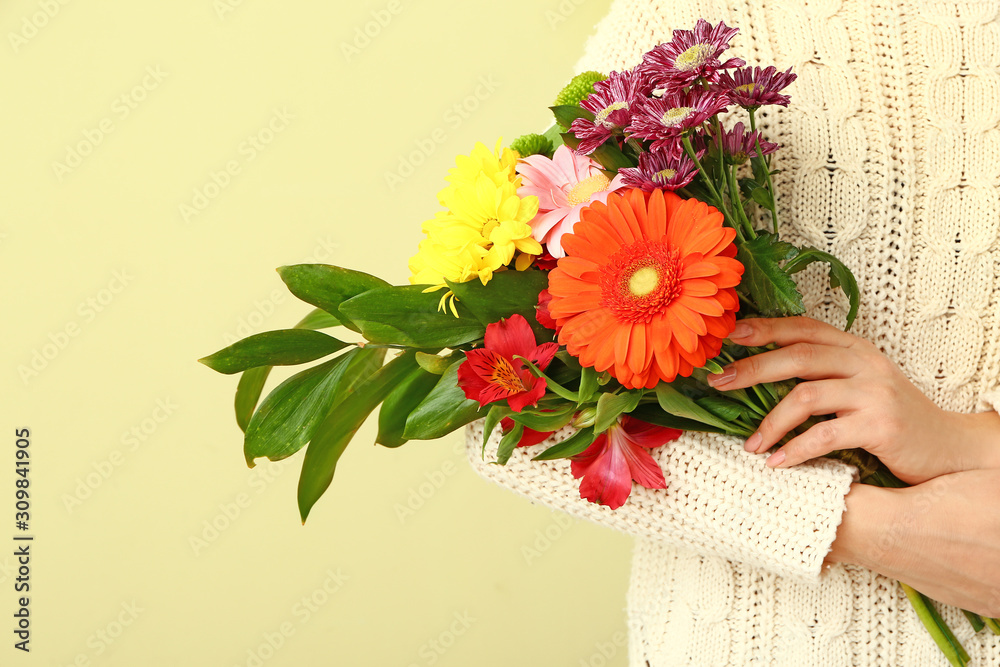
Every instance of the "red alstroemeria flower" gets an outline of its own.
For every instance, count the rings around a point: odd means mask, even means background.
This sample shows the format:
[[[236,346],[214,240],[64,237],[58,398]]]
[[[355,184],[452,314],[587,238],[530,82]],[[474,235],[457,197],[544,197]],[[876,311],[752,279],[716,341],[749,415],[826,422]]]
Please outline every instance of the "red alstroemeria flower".
[[[547,439],[554,432],[540,432],[523,426],[523,434],[516,446],[519,447],[526,447],[535,445],[540,443]],[[514,428],[515,424],[514,420],[508,417],[504,417],[500,422],[503,435],[507,433]]]
[[[616,509],[624,503],[630,494],[633,480],[648,489],[662,489],[667,487],[662,471],[647,449],[660,446],[679,437],[683,432],[679,430],[652,425],[626,415],[604,433],[600,434],[591,446],[580,454],[572,457],[571,467],[574,478],[583,477],[580,488],[581,498]]]
[[[539,294],[538,301],[536,308],[536,318],[540,325],[552,330],[558,331],[557,322],[553,319],[549,310],[549,304],[552,298],[548,289],[543,289]]]
[[[545,392],[546,383],[544,379],[534,377],[515,355],[530,360],[542,371],[548,366],[558,349],[558,345],[553,342],[537,345],[531,327],[523,316],[516,314],[486,326],[484,347],[465,352],[467,359],[458,369],[458,383],[468,398],[479,401],[481,406],[497,401],[506,399],[511,409],[519,413],[526,406],[535,405]]]

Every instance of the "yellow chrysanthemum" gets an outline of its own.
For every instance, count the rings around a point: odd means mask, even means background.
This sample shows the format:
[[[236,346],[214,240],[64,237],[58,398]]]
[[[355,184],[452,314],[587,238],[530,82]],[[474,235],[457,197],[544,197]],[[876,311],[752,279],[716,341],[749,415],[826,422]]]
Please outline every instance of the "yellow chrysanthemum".
[[[530,267],[532,256],[542,253],[541,245],[533,238],[529,222],[537,215],[538,197],[519,197],[517,193],[521,178],[515,173],[516,157],[498,141],[495,151],[490,151],[480,142],[469,156],[459,156],[447,179],[451,184],[439,193],[439,199],[449,210],[424,223],[422,229],[427,235],[410,261],[411,283],[431,285],[428,291],[446,288],[446,281],[464,282],[478,278],[484,285],[490,280],[494,272],[510,265],[516,259],[515,268],[522,270]],[[450,291],[441,299],[444,305]]]

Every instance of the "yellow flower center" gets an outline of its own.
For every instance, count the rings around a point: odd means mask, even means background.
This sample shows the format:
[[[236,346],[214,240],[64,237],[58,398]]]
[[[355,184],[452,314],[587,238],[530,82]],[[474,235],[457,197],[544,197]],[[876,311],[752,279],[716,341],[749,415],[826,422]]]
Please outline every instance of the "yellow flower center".
[[[610,180],[602,173],[597,173],[577,183],[567,194],[567,201],[572,206],[589,202],[596,193],[606,191],[610,185]]]
[[[676,108],[668,109],[661,118],[662,125],[669,127],[673,127],[682,124],[695,110],[691,107],[678,107]]]
[[[675,176],[676,170],[668,168],[663,170],[656,172],[653,177],[654,182],[658,179],[664,183],[668,181]]]
[[[753,94],[756,87],[755,83],[752,82],[750,83],[735,87],[734,91],[745,94]]]
[[[614,123],[609,123],[607,120],[610,114],[618,110],[627,109],[629,108],[628,102],[618,101],[604,108],[596,114],[594,122],[609,129],[615,127]]]
[[[628,284],[629,291],[634,295],[638,297],[646,296],[654,290],[659,285],[659,272],[654,268],[650,266],[645,266],[634,272],[629,279]]]
[[[716,48],[710,44],[700,43],[692,46],[685,51],[676,58],[675,63],[676,69],[683,71],[693,70],[703,65],[714,55]]]

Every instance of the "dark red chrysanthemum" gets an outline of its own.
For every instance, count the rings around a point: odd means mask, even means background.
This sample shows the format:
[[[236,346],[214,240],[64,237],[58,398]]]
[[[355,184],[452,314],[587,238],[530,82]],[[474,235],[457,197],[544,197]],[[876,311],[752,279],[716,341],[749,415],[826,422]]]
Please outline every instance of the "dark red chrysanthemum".
[[[544,289],[539,293],[538,302],[536,306],[536,319],[541,325],[549,329],[558,331],[557,323],[552,317],[549,311],[549,304],[552,298],[548,289]]]
[[[519,412],[528,405],[535,405],[546,391],[546,380],[532,376],[518,356],[528,359],[543,370],[548,366],[558,349],[558,344],[550,342],[537,346],[532,328],[523,316],[514,313],[510,318],[487,325],[485,333],[484,347],[465,352],[467,359],[458,368],[458,383],[468,398],[479,401],[481,406],[497,401],[506,400],[513,411]]]
[[[671,91],[677,91],[693,83],[700,77],[709,82],[715,82],[720,70],[745,66],[745,61],[733,57],[721,63],[719,56],[729,48],[731,39],[738,33],[738,28],[730,28],[722,21],[714,27],[704,19],[700,19],[693,30],[675,30],[671,41],[660,45],[646,53],[639,69],[647,75],[654,87]]]
[[[573,121],[570,130],[581,141],[576,151],[587,156],[601,146],[616,131],[620,132],[629,125],[637,102],[648,94],[648,83],[642,75],[634,70],[629,70],[624,72],[611,72],[608,78],[594,84],[594,92],[580,103],[580,106],[594,114],[594,120],[579,118]]]
[[[789,96],[779,94],[779,92],[792,83],[797,77],[790,69],[779,74],[773,65],[762,69],[758,67],[734,70],[732,76],[728,73],[719,74],[718,84],[721,89],[725,90],[731,102],[745,108],[757,108],[764,105],[776,105],[787,106],[790,100]]]
[[[763,140],[760,131],[747,133],[742,122],[737,122],[730,131],[723,130],[721,135],[723,150],[726,156],[726,160],[731,164],[743,164],[752,156],[757,156],[756,141],[760,139],[761,152],[765,155],[773,153],[779,148],[777,144]]]
[[[626,132],[631,136],[652,141],[651,151],[665,151],[669,157],[678,157],[684,153],[680,139],[684,132],[700,125],[716,114],[726,109],[728,100],[725,95],[709,91],[695,90],[689,93],[669,93],[660,98],[647,99],[640,103]]]
[[[623,184],[627,187],[639,188],[647,192],[651,192],[656,189],[663,189],[673,191],[683,187],[690,183],[699,171],[694,163],[687,154],[675,159],[662,152],[643,153],[639,156],[639,164],[637,168],[622,168],[619,173],[623,176]],[[705,150],[696,153],[700,159]]]

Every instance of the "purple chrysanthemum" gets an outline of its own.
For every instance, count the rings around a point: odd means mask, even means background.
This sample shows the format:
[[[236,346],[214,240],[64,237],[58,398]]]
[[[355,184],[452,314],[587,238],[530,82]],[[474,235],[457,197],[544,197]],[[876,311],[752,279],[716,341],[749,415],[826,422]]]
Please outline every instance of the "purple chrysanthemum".
[[[594,83],[594,92],[580,103],[581,107],[593,113],[595,117],[593,121],[581,118],[573,121],[570,130],[581,141],[577,152],[588,155],[598,148],[616,131],[621,131],[630,124],[636,103],[641,98],[648,94],[649,89],[645,77],[633,69],[623,72],[611,72],[607,79]]]
[[[761,150],[764,155],[771,154],[779,148],[777,144],[765,141],[759,131],[748,133],[742,122],[737,122],[730,131],[722,130],[722,147],[727,160],[731,164],[742,164],[752,156],[757,155],[756,140],[760,140]]]
[[[722,21],[714,27],[704,19],[700,19],[693,30],[675,30],[671,41],[657,46],[646,54],[639,68],[646,73],[655,87],[669,91],[677,91],[693,82],[700,77],[709,82],[717,81],[719,70],[741,67],[747,64],[741,59],[733,57],[721,63],[719,56],[730,47],[729,41],[738,33],[738,28],[730,28]]]
[[[639,158],[639,167],[621,169],[619,173],[622,177],[623,185],[627,187],[640,188],[648,193],[656,189],[663,189],[672,191],[683,187],[690,183],[698,172],[696,165],[686,154],[678,159],[674,159],[662,152],[642,153]]]
[[[787,106],[790,100],[789,96],[778,94],[798,77],[790,69],[780,74],[773,65],[762,69],[758,67],[737,69],[732,74],[722,73],[718,80],[719,86],[726,91],[732,103],[737,104],[745,108],[755,108],[765,105],[778,105]]]
[[[681,136],[685,131],[698,126],[716,114],[726,109],[727,101],[726,97],[717,93],[696,90],[689,93],[667,93],[661,98],[653,98],[645,100],[638,105],[627,132],[631,136],[652,141],[651,151],[664,151],[673,158],[682,154]]]

